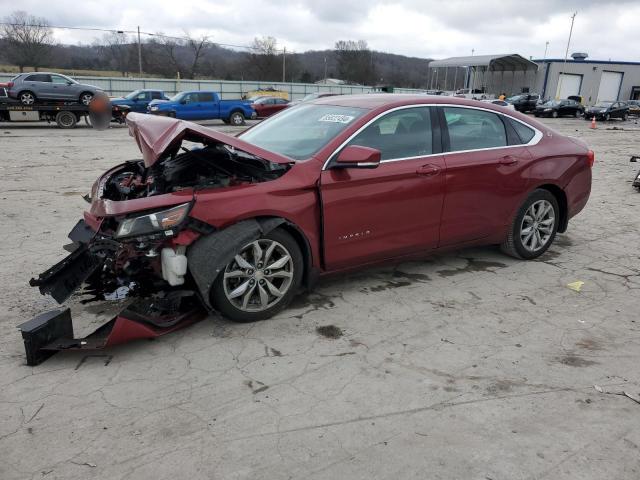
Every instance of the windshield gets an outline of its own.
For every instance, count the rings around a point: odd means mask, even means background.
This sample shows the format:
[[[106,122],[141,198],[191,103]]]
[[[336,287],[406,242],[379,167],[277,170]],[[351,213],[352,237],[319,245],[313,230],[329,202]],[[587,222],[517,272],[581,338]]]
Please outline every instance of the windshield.
[[[142,90],[136,90],[128,94],[123,98],[127,99],[132,99],[136,97],[141,91]]]
[[[329,105],[322,105],[308,104],[284,110],[276,116],[269,119],[257,125],[239,136],[242,140],[270,151],[284,155],[296,160],[306,159],[316,153],[367,111],[360,108]]]
[[[180,92],[178,93],[172,97],[170,97],[170,100],[176,102],[180,101],[185,94],[185,92]]]
[[[594,106],[594,107],[599,108],[607,108],[611,106],[612,104],[612,102],[600,102],[595,105]]]
[[[513,96],[506,98],[506,101],[511,102],[519,100],[523,98],[523,96],[521,95],[516,95],[514,96]]]
[[[560,102],[555,100],[549,100],[542,105],[544,106],[551,107],[555,106],[560,105]]]

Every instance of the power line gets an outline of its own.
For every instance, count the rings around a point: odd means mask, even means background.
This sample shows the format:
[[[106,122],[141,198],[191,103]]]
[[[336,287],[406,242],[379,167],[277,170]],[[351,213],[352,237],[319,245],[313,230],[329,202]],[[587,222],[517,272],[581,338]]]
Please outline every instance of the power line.
[[[137,34],[144,35],[151,37],[163,38],[177,40],[192,40],[187,36],[174,36],[158,33],[154,33],[135,30],[111,29],[92,27],[81,27],[59,26],[44,25],[32,24],[0,22],[0,25],[13,26],[49,28],[54,29],[85,31],[91,31],[111,33],[117,33],[137,35]],[[216,46],[234,48],[242,48],[252,50],[261,50],[260,48],[247,45],[228,44],[224,43],[207,41],[206,43]],[[275,49],[273,51],[285,53],[287,48]]]

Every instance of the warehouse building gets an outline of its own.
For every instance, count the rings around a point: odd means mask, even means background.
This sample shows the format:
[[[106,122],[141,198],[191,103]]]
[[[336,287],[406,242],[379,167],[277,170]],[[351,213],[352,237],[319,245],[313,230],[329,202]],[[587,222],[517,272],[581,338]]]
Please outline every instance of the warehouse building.
[[[567,98],[571,96],[581,96],[584,104],[594,104],[598,101],[640,99],[640,62],[610,61],[590,60],[586,53],[574,53],[570,59],[553,59],[527,60],[518,54],[457,57],[431,62],[432,78],[444,77],[438,72],[444,70],[446,75],[449,68],[464,68],[464,75],[460,75],[463,85],[459,82],[454,88],[478,89],[491,94],[539,93],[544,98]]]

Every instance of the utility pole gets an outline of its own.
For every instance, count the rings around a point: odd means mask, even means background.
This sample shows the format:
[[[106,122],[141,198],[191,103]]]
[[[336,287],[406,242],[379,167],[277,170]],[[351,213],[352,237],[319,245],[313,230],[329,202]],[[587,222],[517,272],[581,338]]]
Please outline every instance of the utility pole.
[[[550,41],[546,41],[545,45],[545,49],[543,59],[543,61],[546,60],[547,56],[548,49]]]
[[[285,83],[286,79],[285,72],[286,74],[286,47],[284,47],[283,52],[283,56],[282,75],[282,82]]]
[[[324,82],[326,85],[327,75],[327,58],[325,55],[324,60]]]
[[[137,29],[138,47],[138,53],[139,73],[141,77],[142,75],[142,60],[141,45],[140,28],[138,25]]]
[[[557,89],[555,97],[557,101],[561,92],[562,83],[563,77],[565,73],[568,54],[569,48],[570,48],[570,44],[574,22],[577,12],[574,12],[571,18],[571,25],[568,39],[565,54],[562,71],[560,75]]]

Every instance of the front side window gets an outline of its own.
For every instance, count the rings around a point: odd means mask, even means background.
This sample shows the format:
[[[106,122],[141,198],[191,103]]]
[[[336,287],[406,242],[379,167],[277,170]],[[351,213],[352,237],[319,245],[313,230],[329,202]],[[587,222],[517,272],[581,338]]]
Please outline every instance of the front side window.
[[[162,99],[163,97],[161,93],[161,92],[160,92],[155,91],[151,92],[151,98],[154,99]]]
[[[421,156],[428,155],[433,153],[430,107],[416,107],[392,112],[376,120],[350,141],[348,145],[355,145],[373,148],[381,151],[381,160],[386,160]]]
[[[143,100],[143,101],[148,99],[148,92],[142,92],[137,95],[137,100]]]
[[[70,80],[68,78],[58,75],[52,75],[51,77],[52,83],[60,85],[67,85]]]
[[[450,151],[460,151],[490,148],[503,147],[507,145],[507,137],[505,128],[503,123],[497,114],[488,111],[465,108],[452,107],[443,108],[449,135]]]

